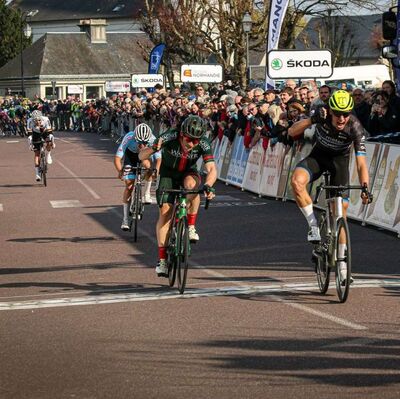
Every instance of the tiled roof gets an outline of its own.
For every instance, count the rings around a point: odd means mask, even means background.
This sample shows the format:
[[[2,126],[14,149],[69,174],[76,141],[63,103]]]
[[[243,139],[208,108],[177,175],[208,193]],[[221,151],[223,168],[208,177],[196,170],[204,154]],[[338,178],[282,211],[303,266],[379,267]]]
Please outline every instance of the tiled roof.
[[[40,11],[35,16],[31,18],[31,21],[36,22],[70,20],[77,20],[85,18],[105,18],[109,19],[116,18],[127,18],[138,19],[144,7],[144,0],[54,0],[14,0],[10,3],[10,7],[19,8],[23,11],[28,12],[34,10]]]
[[[152,46],[146,35],[138,33],[117,33],[107,32],[107,44],[92,44],[88,36],[84,33],[74,33],[46,34],[23,52],[24,62],[24,74],[25,78],[47,75],[106,75],[140,73],[147,73],[148,64],[143,58],[138,42],[148,46]],[[0,79],[20,77],[20,58],[17,56],[0,69]]]

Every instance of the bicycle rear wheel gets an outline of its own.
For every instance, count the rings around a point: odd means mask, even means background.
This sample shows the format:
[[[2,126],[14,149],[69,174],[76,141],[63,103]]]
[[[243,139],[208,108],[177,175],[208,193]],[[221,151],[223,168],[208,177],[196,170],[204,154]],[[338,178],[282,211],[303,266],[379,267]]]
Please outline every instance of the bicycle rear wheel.
[[[41,153],[40,168],[40,172],[42,181],[44,186],[47,187],[47,166],[44,152]]]
[[[168,243],[167,254],[168,273],[169,283],[169,287],[173,287],[174,284],[176,279],[177,265],[176,246],[176,236],[177,238],[176,226],[174,225],[175,226],[171,226]]]
[[[182,294],[184,293],[186,283],[188,266],[189,248],[188,224],[186,216],[179,220],[177,230],[177,247],[178,251],[177,262],[178,286],[179,293]]]
[[[351,252],[350,237],[349,230],[347,222],[344,218],[340,218],[337,223],[337,236],[335,245],[336,257],[336,266],[335,270],[336,278],[336,288],[340,303],[344,303],[347,299],[349,292],[351,281]],[[342,244],[344,240],[344,245],[346,245],[345,251],[343,257],[339,258],[338,254],[340,235],[343,237]],[[339,267],[342,266],[342,269]]]
[[[320,215],[318,224],[320,230],[321,240],[318,244],[314,246],[316,271],[318,286],[321,293],[324,294],[327,292],[329,286],[330,280],[330,270],[328,256],[329,241],[329,237],[327,229],[326,216],[327,218],[326,212],[324,212]]]
[[[133,215],[134,219],[133,222],[134,226],[134,241],[137,242],[138,224],[138,222],[141,217],[141,210],[142,206],[141,201],[141,187],[140,183],[136,183],[135,185],[134,192],[134,211]]]

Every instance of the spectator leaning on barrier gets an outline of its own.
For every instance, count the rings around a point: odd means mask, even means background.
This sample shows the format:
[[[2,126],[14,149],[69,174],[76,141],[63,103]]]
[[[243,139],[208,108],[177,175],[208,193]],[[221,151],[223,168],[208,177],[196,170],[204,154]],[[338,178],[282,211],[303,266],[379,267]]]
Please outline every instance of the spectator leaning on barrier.
[[[228,139],[231,144],[232,144],[236,135],[236,133],[238,126],[238,109],[235,105],[231,105],[227,107],[227,113],[229,120],[228,118],[227,126],[225,130],[224,134]]]
[[[361,123],[364,128],[364,129],[368,130],[370,115],[371,111],[371,107],[364,99],[364,92],[361,88],[357,88],[353,90],[353,95],[354,105],[353,112]]]
[[[373,104],[371,110],[371,114],[369,123],[368,130],[371,136],[374,136],[387,133],[392,133],[400,131],[400,119],[399,115],[393,108],[389,106],[389,95],[383,91],[378,91],[373,97]]]
[[[286,87],[281,91],[280,96],[281,103],[279,105],[275,104],[271,105],[269,109],[269,113],[271,118],[274,125],[276,125],[279,120],[281,113],[286,111],[287,104],[293,97],[294,92],[292,88],[288,87]]]

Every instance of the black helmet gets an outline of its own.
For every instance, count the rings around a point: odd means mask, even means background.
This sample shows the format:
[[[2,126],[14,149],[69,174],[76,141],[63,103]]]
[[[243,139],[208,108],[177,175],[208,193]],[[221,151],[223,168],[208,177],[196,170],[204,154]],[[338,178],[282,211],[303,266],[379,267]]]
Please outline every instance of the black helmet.
[[[206,132],[207,130],[207,123],[204,119],[199,116],[195,115],[190,115],[183,121],[182,125],[181,130],[183,133],[185,135],[192,138],[197,139],[201,138]]]

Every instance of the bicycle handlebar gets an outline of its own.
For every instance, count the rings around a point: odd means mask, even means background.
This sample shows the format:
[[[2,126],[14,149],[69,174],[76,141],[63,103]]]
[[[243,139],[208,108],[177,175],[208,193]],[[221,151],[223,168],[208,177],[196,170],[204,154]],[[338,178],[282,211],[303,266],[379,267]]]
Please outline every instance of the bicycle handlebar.
[[[334,191],[341,196],[341,195],[343,191],[355,189],[360,190],[368,197],[368,203],[371,203],[373,199],[373,194],[368,191],[368,187],[366,184],[362,185],[351,185],[343,186],[325,185],[325,183],[321,183],[317,188],[315,197],[314,202],[314,204],[317,204],[322,190],[330,190]]]
[[[194,190],[178,189],[163,189],[161,192],[161,197],[163,197],[165,193],[166,194],[172,193],[173,194],[179,194],[184,196],[192,194],[201,194],[205,192],[205,190],[203,189]],[[207,197],[206,200],[204,208],[204,209],[208,210],[210,201]]]

